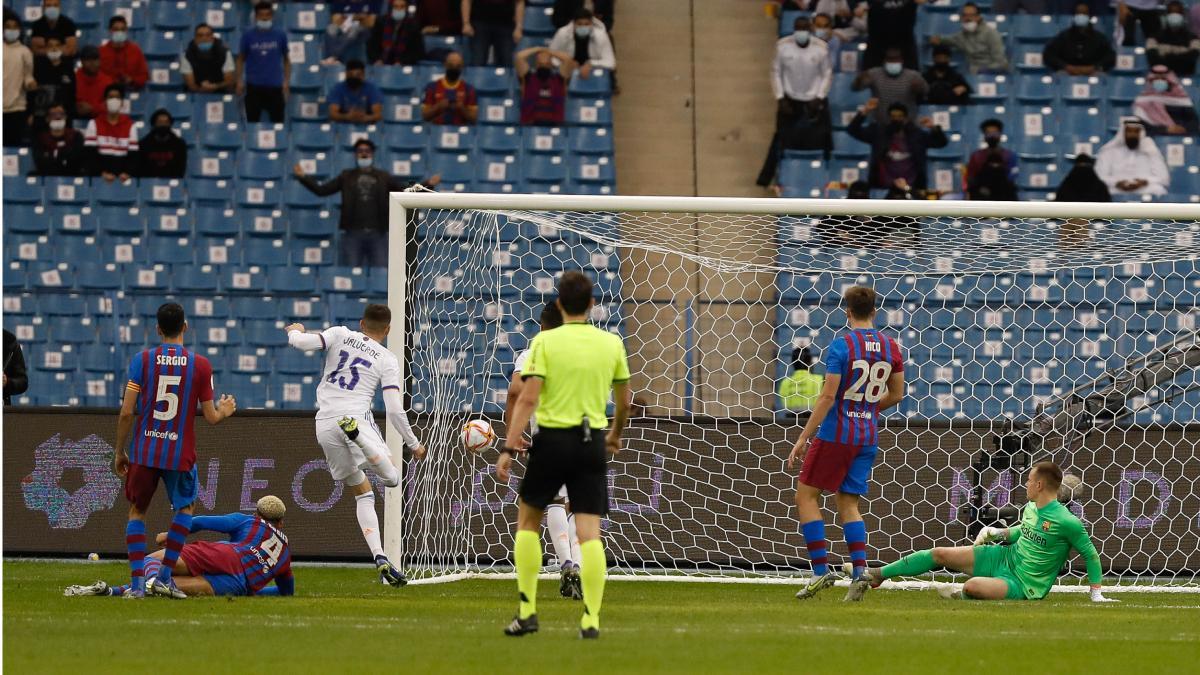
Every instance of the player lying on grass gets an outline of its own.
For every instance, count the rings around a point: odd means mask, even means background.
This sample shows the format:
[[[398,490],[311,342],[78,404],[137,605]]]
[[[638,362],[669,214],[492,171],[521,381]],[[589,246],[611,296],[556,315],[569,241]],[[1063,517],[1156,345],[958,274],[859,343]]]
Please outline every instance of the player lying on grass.
[[[304,351],[325,350],[327,354],[321,379],[317,387],[316,435],[325,455],[329,471],[334,481],[342,481],[355,498],[358,522],[381,578],[393,586],[402,586],[408,582],[402,572],[389,561],[383,550],[373,488],[362,469],[368,468],[381,477],[387,487],[399,487],[401,476],[374,420],[372,406],[376,391],[382,389],[387,418],[417,460],[424,458],[425,449],[412,430],[404,410],[399,365],[395,355],[383,345],[390,331],[391,311],[385,304],[366,305],[358,331],[336,325],[320,332],[308,333],[300,323],[285,327],[290,345]]]
[[[883,580],[895,577],[921,575],[941,566],[971,576],[960,589],[943,595],[986,600],[1017,599],[1041,600],[1048,594],[1073,548],[1085,558],[1092,602],[1119,602],[1103,596],[1101,590],[1101,567],[1098,554],[1080,520],[1057,500],[1063,472],[1056,464],[1047,461],[1038,463],[1030,470],[1026,484],[1028,503],[1022,510],[1019,526],[1004,528],[987,527],[980,531],[974,546],[942,547],[916,552],[880,569],[869,569],[866,575],[872,587],[877,587]],[[989,545],[996,543],[1012,544],[1007,546]]]
[[[192,542],[184,545],[173,570],[178,594],[161,593],[164,597],[181,598],[189,596],[294,595],[294,581],[290,566],[290,551],[287,538],[280,529],[285,511],[284,503],[276,496],[265,496],[258,501],[255,515],[233,513],[222,516],[197,516],[192,519],[191,532],[211,531],[225,533],[230,539],[220,542]],[[133,592],[129,584],[112,587],[102,580],[86,586],[74,585],[64,590],[65,596],[105,596],[122,597]],[[146,557],[145,566],[148,575],[159,572],[163,564],[164,548]],[[167,541],[168,533],[160,533],[156,541],[161,545]],[[275,587],[267,588],[272,580]]]
[[[564,484],[553,501],[546,509],[546,527],[560,565],[560,595],[577,600],[582,599],[582,588],[579,574],[581,553],[573,515],[570,510],[568,493]],[[524,386],[522,372],[530,350],[522,350],[514,360],[514,367],[506,399],[505,422],[509,435],[518,436],[520,445],[527,446],[524,437],[524,430],[513,431],[511,424],[513,410]],[[540,328],[542,332],[558,328],[564,322],[555,300],[550,300],[543,308],[539,318]],[[537,434],[536,416],[531,416],[529,426],[531,434]]]

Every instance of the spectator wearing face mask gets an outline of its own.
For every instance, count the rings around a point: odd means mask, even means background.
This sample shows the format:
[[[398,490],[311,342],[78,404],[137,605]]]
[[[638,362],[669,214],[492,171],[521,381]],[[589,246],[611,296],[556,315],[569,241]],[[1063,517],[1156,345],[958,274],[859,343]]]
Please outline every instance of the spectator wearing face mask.
[[[1076,156],[1073,167],[1056,190],[1055,201],[1064,202],[1111,202],[1112,198],[1107,185],[1097,175],[1095,169],[1095,159],[1089,155],[1085,153]]]
[[[457,125],[474,124],[477,118],[478,110],[477,98],[475,88],[463,80],[463,57],[457,52],[451,52],[445,59],[445,76],[428,84],[425,89],[422,110],[423,120],[434,124]]]
[[[590,11],[581,8],[573,22],[557,30],[548,47],[553,51],[570,54],[574,61],[580,77],[588,78],[594,68],[615,69],[616,61],[611,41],[603,24],[596,20]]]
[[[1043,65],[1053,71],[1060,71],[1070,75],[1092,75],[1110,70],[1115,66],[1116,54],[1108,38],[1092,27],[1090,9],[1086,3],[1078,3],[1075,8],[1075,12],[1071,18],[1071,26],[1054,37],[1043,49]]]
[[[930,37],[930,41],[935,47],[943,45],[963,53],[966,58],[969,71],[974,74],[1006,72],[1010,67],[1005,51],[1003,38],[993,26],[984,20],[980,11],[974,3],[967,2],[963,5],[960,17],[961,31],[953,34]]]
[[[831,70],[840,70],[839,57],[843,42],[833,29],[833,21],[831,15],[824,13],[819,13],[814,15],[811,22],[812,26],[812,36],[826,43],[828,58]]]
[[[1170,183],[1170,174],[1163,157],[1154,141],[1146,136],[1141,121],[1133,117],[1122,118],[1122,128],[1113,139],[1102,147],[1096,158],[1096,173],[1110,190],[1125,194],[1148,195],[1162,195],[1167,193]]]
[[[950,64],[950,49],[944,45],[939,45],[933,48],[933,65],[926,69],[923,76],[928,86],[928,92],[925,98],[926,102],[939,105],[958,105],[970,103],[971,87],[961,73]]]
[[[1200,37],[1188,27],[1183,4],[1177,0],[1167,4],[1167,12],[1163,19],[1163,25],[1157,34],[1148,38],[1146,44],[1146,54],[1150,66],[1162,65],[1176,74],[1185,77],[1193,75],[1196,70],[1197,59],[1200,54]]]
[[[188,45],[180,60],[180,70],[187,91],[197,93],[212,93],[233,92],[235,88],[235,77],[236,67],[232,52],[215,34],[211,26],[202,22],[195,29],[193,39]]]
[[[77,26],[69,17],[62,14],[61,7],[61,0],[43,0],[42,16],[31,25],[30,47],[36,57],[42,55],[49,49],[48,41],[51,37],[58,38],[63,54],[68,60],[73,61],[78,49]]]
[[[159,109],[154,112],[151,118],[151,129],[139,142],[139,176],[145,178],[179,178],[185,175],[187,164],[187,145],[173,130],[173,118],[166,109]]]
[[[62,104],[56,103],[51,105],[47,113],[47,129],[38,135],[32,149],[36,175],[45,176],[78,176],[85,175],[87,167],[87,157],[82,134],[70,126],[67,110]]]
[[[1147,38],[1154,36],[1159,32],[1161,25],[1160,13],[1162,6],[1161,0],[1120,0],[1117,4],[1118,37],[1122,46],[1131,47],[1137,45],[1137,24],[1141,23],[1142,35]]]
[[[531,126],[562,126],[565,121],[565,106],[567,87],[575,62],[569,55],[542,47],[531,47],[517,53],[515,60],[517,76],[521,87],[521,124]],[[531,70],[529,59],[534,58],[534,65]]]
[[[471,66],[493,65],[511,67],[515,45],[522,39],[525,7],[525,0],[462,0],[461,8],[463,27],[462,34],[471,38],[472,55]]]
[[[833,78],[831,61],[826,43],[812,36],[810,18],[802,15],[795,20],[793,34],[778,40],[771,70],[772,93],[777,102],[776,129],[768,154],[756,183],[765,187],[773,184],[781,152],[786,149],[820,149],[828,152],[832,146],[832,126],[828,106],[828,97]]]
[[[299,163],[294,166],[293,173],[303,186],[317,196],[327,196],[341,192],[341,199],[339,226],[341,233],[339,248],[339,265],[354,267],[386,267],[388,258],[389,204],[389,193],[408,189],[413,184],[396,178],[387,172],[374,166],[375,144],[364,137],[354,144],[356,167],[345,170],[331,180],[322,183],[307,175]],[[435,187],[440,181],[440,177],[435,175],[427,181],[426,186]]]
[[[975,151],[970,155],[966,169],[966,176],[968,181],[983,170],[984,166],[994,157],[998,156],[1003,162],[1006,175],[1010,181],[1015,181],[1019,173],[1018,157],[1016,153],[1002,146],[1004,127],[1002,122],[998,119],[988,119],[983,122],[980,127],[986,147]]]
[[[124,91],[119,85],[112,84],[104,92],[104,112],[88,122],[84,135],[85,146],[91,155],[89,175],[99,175],[109,182],[118,179],[124,183],[135,172],[139,144],[132,119],[122,112],[124,105]]]
[[[365,79],[365,64],[361,61],[352,61],[347,64],[344,81],[337,84],[331,89],[327,99],[329,106],[329,116],[332,121],[359,124],[368,124],[380,121],[382,117],[383,97],[378,87]]]
[[[367,45],[372,30],[363,24],[368,17],[339,12],[331,15],[330,22],[325,31],[322,46],[322,64],[347,63],[352,60],[367,60]],[[376,16],[375,25],[384,19]]]
[[[1200,135],[1200,124],[1193,102],[1177,76],[1161,64],[1153,67],[1146,79],[1146,86],[1134,101],[1134,114],[1143,122],[1149,136],[1164,135]]]
[[[899,51],[904,67],[915,71],[918,67],[918,53],[914,33],[918,2],[914,0],[865,0],[859,3],[869,5],[867,21],[867,48],[864,58],[863,68],[868,69],[873,68],[888,60],[887,54],[894,49]]]
[[[102,44],[99,50],[101,70],[111,77],[114,82],[129,90],[141,90],[145,85],[149,76],[148,66],[144,54],[138,45],[129,39],[128,24],[124,16],[116,15],[109,20],[109,40]]]
[[[969,177],[967,191],[968,199],[973,200],[996,201],[1016,201],[1018,197],[1017,186],[1010,176],[1005,157],[1000,152],[993,150],[986,150],[983,162],[976,173]]]
[[[38,88],[33,96],[34,131],[39,132],[45,129],[45,120],[49,107],[53,105],[62,105],[69,115],[74,115],[76,91],[76,80],[73,60],[65,56],[61,42],[57,36],[51,36],[45,40],[47,48],[42,55],[34,55],[34,78],[38,83]]]
[[[112,79],[100,69],[100,61],[99,50],[94,46],[83,46],[81,53],[81,67],[75,72],[76,88],[76,116],[85,119],[104,114],[104,105],[105,91],[114,83]]]
[[[888,111],[894,103],[902,104],[906,110],[917,111],[920,103],[928,92],[928,85],[919,72],[904,67],[902,52],[895,47],[886,51],[884,65],[868,69],[858,74],[852,84],[853,91],[869,88],[874,98],[878,99],[878,105],[872,108],[875,119],[879,124],[886,124],[888,120]]]
[[[271,2],[264,0],[256,3],[254,9],[255,23],[253,28],[245,32],[242,36],[236,62],[237,73],[235,77],[238,94],[243,95],[247,122],[258,123],[265,111],[272,123],[283,123],[288,90],[291,66],[288,54],[288,39],[285,33],[274,28],[274,9]]]
[[[30,116],[27,101],[27,93],[36,89],[38,84],[34,77],[33,55],[29,48],[20,42],[22,30],[19,18],[6,7],[4,19],[3,88],[3,144],[8,147],[25,145],[27,141],[27,129]]]
[[[909,119],[907,107],[901,103],[892,103],[887,110],[887,122],[879,123],[873,113],[880,104],[879,99],[871,98],[853,119],[847,129],[849,135],[871,146],[871,156],[869,168],[869,180],[872,187],[888,189],[895,187],[905,190],[923,190],[927,184],[927,153],[930,148],[940,148],[947,145],[948,140],[942,129],[927,117],[921,118],[919,127]]]
[[[392,0],[389,12],[384,16],[377,18],[367,48],[368,59],[377,65],[413,65],[425,58],[424,40],[420,23],[415,11],[410,9],[406,0]]]

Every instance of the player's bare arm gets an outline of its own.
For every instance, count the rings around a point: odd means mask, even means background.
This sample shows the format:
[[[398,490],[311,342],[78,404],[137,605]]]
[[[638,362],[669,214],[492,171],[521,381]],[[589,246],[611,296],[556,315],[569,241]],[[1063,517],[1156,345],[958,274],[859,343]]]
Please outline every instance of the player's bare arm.
[[[213,401],[206,401],[201,403],[201,411],[207,422],[213,425],[217,424],[231,416],[236,412],[236,401],[234,397],[230,395],[222,395],[214,407]]]
[[[536,408],[542,386],[542,379],[538,377],[532,377],[525,382],[520,396],[517,401],[512,417],[513,428],[523,429],[528,425],[530,417]],[[510,470],[514,455],[522,449],[518,441],[510,433],[496,461],[495,467],[497,478],[502,482],[508,482],[510,475]]]
[[[904,399],[905,393],[905,383],[903,371],[891,373],[887,381],[887,390],[884,396],[879,403],[879,411],[881,412],[898,404]]]
[[[799,462],[803,461],[808,445],[819,429],[822,422],[835,404],[841,380],[841,374],[828,374],[827,372],[821,392],[814,404],[805,427],[790,453],[787,462],[788,470],[793,470]]]
[[[514,441],[513,446],[522,452],[530,446],[525,437],[524,428],[517,430],[512,425],[513,411],[524,387],[524,383],[520,372],[516,371],[511,377],[506,399],[506,403],[503,417],[506,433]]]
[[[133,389],[126,388],[118,418],[118,423],[116,443],[114,450],[113,471],[119,476],[124,477],[128,471],[129,459],[126,448],[127,448],[135,419],[135,407],[139,392]]]

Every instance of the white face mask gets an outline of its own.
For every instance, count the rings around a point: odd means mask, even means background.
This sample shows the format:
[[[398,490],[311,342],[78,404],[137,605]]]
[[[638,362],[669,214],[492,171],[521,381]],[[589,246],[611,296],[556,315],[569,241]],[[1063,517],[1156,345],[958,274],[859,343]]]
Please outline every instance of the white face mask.
[[[802,47],[808,44],[810,37],[810,32],[806,30],[797,30],[793,32],[793,37],[797,45]]]
[[[66,119],[53,119],[48,121],[49,126],[51,130],[56,131],[62,131],[66,126]]]
[[[903,64],[898,62],[886,62],[884,65],[884,69],[887,74],[892,76],[896,76],[900,75],[903,69]]]
[[[10,43],[15,43],[19,40],[20,36],[20,29],[4,29],[4,38],[5,42]]]
[[[118,98],[107,98],[105,104],[108,112],[114,114],[120,112],[122,105],[122,100]]]
[[[588,37],[591,33],[592,28],[589,26],[576,26],[574,30],[576,36],[582,38]]]
[[[1165,16],[1165,21],[1168,26],[1174,28],[1180,28],[1184,23],[1185,19],[1183,15],[1178,13],[1170,13]]]
[[[816,28],[813,32],[816,37],[823,40],[827,40],[829,37],[830,31],[826,29]]]
[[[962,28],[965,32],[971,33],[976,31],[978,27],[978,23],[974,21],[965,21],[961,24]]]
[[[273,20],[257,20],[256,23],[257,28],[264,31],[272,29],[273,24]]]
[[[356,158],[357,166],[364,169],[372,167],[373,162],[373,157],[366,157],[360,156]]]
[[[61,59],[63,52],[60,50],[51,50],[46,53],[47,57],[52,61],[57,61]]]
[[[122,44],[126,42],[128,35],[126,31],[115,31],[111,33],[111,41],[116,44]]]
[[[55,6],[45,7],[43,11],[43,15],[50,21],[56,21],[60,16],[61,12],[60,8]]]
[[[407,16],[407,9],[393,9],[391,13],[392,16],[395,21],[403,21]]]

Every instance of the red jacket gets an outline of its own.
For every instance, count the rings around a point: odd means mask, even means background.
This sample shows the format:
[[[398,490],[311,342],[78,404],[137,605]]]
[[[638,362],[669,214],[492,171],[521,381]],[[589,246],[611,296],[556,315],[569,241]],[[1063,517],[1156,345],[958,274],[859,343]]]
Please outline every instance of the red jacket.
[[[101,69],[94,77],[88,75],[81,66],[76,72],[76,100],[77,108],[80,103],[88,103],[92,108],[92,117],[105,114],[104,91],[109,85],[113,84],[114,80]]]
[[[144,88],[149,76],[147,61],[139,46],[131,41],[126,41],[123,48],[116,48],[111,41],[107,41],[99,47],[101,71],[110,76],[117,84],[121,83],[122,76],[128,77],[131,86],[136,89]]]

